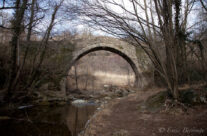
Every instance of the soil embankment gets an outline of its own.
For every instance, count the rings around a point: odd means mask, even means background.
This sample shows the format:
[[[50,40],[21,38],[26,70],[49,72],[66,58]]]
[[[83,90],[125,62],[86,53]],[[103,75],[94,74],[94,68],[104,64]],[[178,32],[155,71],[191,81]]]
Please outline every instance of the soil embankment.
[[[203,136],[207,135],[207,129],[206,131],[207,121],[207,108],[206,104],[192,107],[187,110],[189,111],[183,112],[180,109],[176,109],[172,112],[164,112],[161,110],[153,112],[148,110],[141,104],[145,101],[151,96],[163,90],[151,91],[153,90],[149,90],[145,92],[137,92],[136,94],[132,94],[127,97],[115,99],[109,102],[104,108],[97,112],[95,116],[91,120],[90,125],[86,128],[84,136],[144,136],[175,136],[173,135],[180,136]]]

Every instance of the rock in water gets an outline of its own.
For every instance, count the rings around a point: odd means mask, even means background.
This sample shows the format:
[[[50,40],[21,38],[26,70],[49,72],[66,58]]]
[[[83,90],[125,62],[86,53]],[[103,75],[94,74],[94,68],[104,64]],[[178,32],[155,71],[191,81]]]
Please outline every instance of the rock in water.
[[[19,106],[18,109],[23,109],[33,107],[33,105],[28,105],[24,106]]]
[[[82,106],[88,103],[86,102],[88,101],[79,99],[77,100],[72,101],[72,105],[77,106]]]

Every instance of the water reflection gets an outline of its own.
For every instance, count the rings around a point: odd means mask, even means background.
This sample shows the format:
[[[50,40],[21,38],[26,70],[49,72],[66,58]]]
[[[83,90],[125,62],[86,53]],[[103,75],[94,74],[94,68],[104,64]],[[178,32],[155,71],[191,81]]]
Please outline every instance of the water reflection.
[[[81,107],[76,107],[72,105],[67,105],[65,106],[49,106],[41,106],[26,109],[18,110],[11,112],[0,112],[0,116],[9,116],[12,118],[10,119],[0,119],[0,136],[77,136],[77,135],[84,127],[86,123],[89,118],[94,112],[97,106],[95,105],[85,105]]]
[[[72,136],[76,136],[78,132],[80,132],[82,130],[90,116],[92,115],[95,109],[94,106],[89,105],[87,106],[79,107],[69,106],[67,109],[67,115],[70,115],[66,117],[66,122],[67,126],[70,131]]]

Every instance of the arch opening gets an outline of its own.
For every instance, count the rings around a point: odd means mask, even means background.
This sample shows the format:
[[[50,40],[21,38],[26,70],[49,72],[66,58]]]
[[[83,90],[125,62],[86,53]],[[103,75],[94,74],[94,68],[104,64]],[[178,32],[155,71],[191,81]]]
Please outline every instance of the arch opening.
[[[131,58],[126,55],[126,54],[119,50],[111,47],[103,46],[97,46],[99,47],[95,47],[85,50],[84,50],[75,56],[74,57],[69,66],[68,71],[68,73],[71,69],[73,65],[74,66],[76,63],[77,62],[83,57],[89,54],[90,53],[98,51],[108,51],[110,52],[118,55],[122,58],[129,64],[133,71],[135,79],[134,82],[133,86],[136,87],[137,87],[138,83],[138,70],[135,64]]]

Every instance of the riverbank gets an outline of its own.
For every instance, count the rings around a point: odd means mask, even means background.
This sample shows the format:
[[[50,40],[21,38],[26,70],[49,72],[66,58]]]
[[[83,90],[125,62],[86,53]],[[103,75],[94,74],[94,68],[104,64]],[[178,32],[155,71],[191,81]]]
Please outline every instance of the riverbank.
[[[52,110],[66,106],[70,105],[77,108],[66,108],[75,113],[65,114],[65,110],[58,110],[58,114],[64,112],[63,116],[68,115],[67,119],[74,115],[74,117],[78,117],[82,116],[83,109],[88,105],[94,104],[96,105],[92,112],[96,111],[95,114],[91,113],[89,117],[87,112],[87,118],[84,119],[84,123],[81,123],[82,128],[75,132],[77,136],[80,131],[80,135],[87,136],[146,136],[151,135],[160,136],[165,135],[170,136],[175,135],[186,136],[184,135],[200,136],[207,135],[206,125],[207,127],[207,86],[201,85],[197,85],[190,88],[186,87],[180,88],[185,105],[184,107],[181,104],[173,105],[172,101],[166,97],[168,96],[167,91],[164,89],[154,87],[150,89],[140,90],[134,90],[131,88],[111,88],[98,93],[90,93],[83,90],[81,91],[76,91],[72,93],[65,99],[47,99],[42,99],[46,101],[40,101],[34,105],[26,105],[26,107],[22,106],[6,110],[7,113],[0,112],[0,121],[3,123],[7,123],[14,124],[10,122],[11,121],[19,122],[16,124],[33,124],[34,120],[30,119],[33,115],[33,109],[38,109],[34,113],[40,115],[39,109],[42,109],[43,113],[38,120],[41,122],[42,115],[49,115],[48,121],[52,121],[49,118],[57,116],[48,114]],[[16,111],[23,111],[20,117],[16,117]],[[59,119],[64,124],[66,119]],[[12,129],[16,129],[16,125],[13,125]],[[31,115],[29,113],[30,109],[32,110]],[[72,125],[74,122],[67,123]],[[45,125],[46,128],[51,128],[46,125]],[[44,132],[48,132],[49,130]]]
[[[205,103],[188,106],[187,110],[182,107],[178,106],[174,108],[166,109],[166,104],[156,104],[155,97],[153,96],[159,96],[156,94],[163,94],[163,89],[153,88],[146,91],[140,91],[134,94],[130,94],[128,97],[120,98],[113,99],[100,110],[95,113],[94,117],[90,120],[90,124],[86,128],[83,136],[143,136],[147,136],[151,135],[156,136],[170,136],[174,135],[181,136],[185,136],[189,135],[196,136],[202,136],[207,135],[207,129],[206,131],[207,121],[207,104]],[[195,91],[197,91],[201,88],[194,88]],[[149,102],[152,105],[147,105]],[[142,104],[146,102],[147,104]]]
[[[70,135],[76,136],[83,130],[88,121],[93,115],[95,111],[113,99],[122,98],[130,94],[135,93],[135,90],[132,88],[114,87],[110,87],[100,91],[94,91],[76,90],[70,93],[67,97],[59,92],[54,92],[44,91],[43,93],[39,92],[35,92],[39,95],[34,99],[27,99],[26,103],[22,102],[14,103],[7,104],[0,107],[0,133],[4,136],[10,135],[14,135],[18,136],[19,135],[23,136],[30,135],[47,135],[47,133],[54,133],[50,135],[72,136]]]

